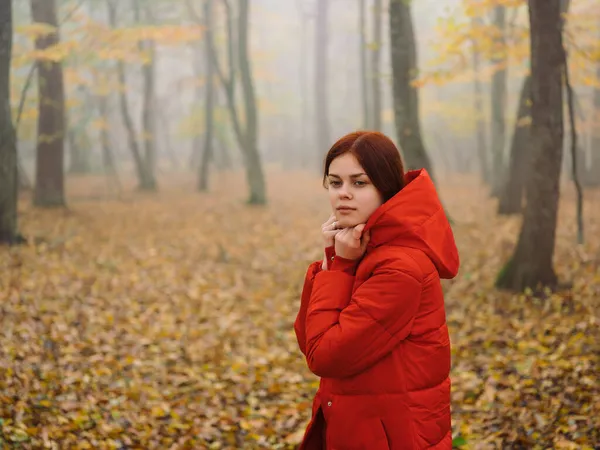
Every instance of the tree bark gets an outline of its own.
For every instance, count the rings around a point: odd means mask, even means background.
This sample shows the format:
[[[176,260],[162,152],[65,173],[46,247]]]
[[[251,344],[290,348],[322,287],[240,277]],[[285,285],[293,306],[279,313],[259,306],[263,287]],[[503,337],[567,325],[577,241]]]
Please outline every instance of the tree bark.
[[[517,118],[512,138],[508,171],[500,197],[498,205],[498,214],[505,215],[521,213],[526,174],[531,169],[530,162],[530,143],[531,127],[530,123],[531,105],[531,76],[528,74],[523,83],[517,113]]]
[[[156,141],[155,137],[156,121],[155,75],[155,52],[154,43],[150,40],[144,40],[139,43],[139,49],[144,55],[144,61],[142,65],[143,91],[142,122],[142,132],[144,148],[144,156],[143,161],[145,173],[145,180],[140,186],[141,190],[154,191],[158,188],[155,175],[156,165]],[[141,11],[140,0],[135,0],[134,9],[137,23],[141,25]]]
[[[91,165],[89,149],[82,145],[78,138],[79,133],[74,128],[68,129],[67,136],[70,158],[69,173],[74,174],[82,174],[89,173],[91,169]]]
[[[472,58],[475,75],[474,80],[474,105],[477,116],[476,122],[477,136],[477,149],[480,169],[480,173],[483,183],[490,183],[490,170],[488,158],[488,154],[486,130],[484,109],[483,102],[483,88],[481,80],[480,63],[480,51],[478,43],[475,38],[472,42]],[[473,28],[481,27],[481,18],[475,17],[473,20]]]
[[[66,129],[68,130],[66,134],[70,158],[69,173],[74,174],[85,174],[91,172],[91,154],[88,136],[87,135],[87,126],[92,116],[93,107],[90,103],[88,94],[84,87],[78,90],[83,99],[83,105],[77,114],[66,114]],[[76,120],[73,116],[77,116]]]
[[[122,192],[122,187],[117,168],[116,162],[112,148],[109,132],[109,120],[108,97],[106,93],[102,93],[96,97],[98,113],[103,122],[100,131],[100,142],[102,153],[103,168],[106,176],[108,191],[116,192],[119,197]]]
[[[373,27],[374,37],[372,45],[371,60],[372,104],[373,123],[372,128],[377,131],[381,131],[382,127],[381,85],[380,69],[382,38],[382,0],[375,0],[373,11]]]
[[[531,146],[532,154],[530,175],[527,181],[526,192],[527,204],[519,237],[514,254],[501,272],[496,283],[498,287],[520,291],[526,288],[534,289],[540,286],[556,287],[558,282],[553,266],[553,260],[560,189],[559,183],[563,149],[563,103],[562,74],[564,57],[563,52],[560,0],[528,0],[531,36],[532,115],[531,136]]]
[[[11,1],[1,0],[0,5],[0,243],[14,244],[20,240],[17,229],[18,170],[15,130],[13,125],[10,104],[10,71],[12,52],[12,14]]]
[[[189,168],[196,172],[199,170],[202,151],[202,137],[200,133],[195,133],[192,140],[192,149],[189,160]],[[203,52],[199,45],[193,49],[193,58],[194,76],[198,82],[202,78],[203,72],[203,65],[206,61],[204,58]],[[200,120],[196,120],[197,114],[197,105],[203,101],[204,95],[203,89],[197,81],[194,91],[194,101],[191,107],[191,113],[194,118],[194,124]],[[208,43],[205,38],[204,44]]]
[[[321,169],[324,154],[329,148],[331,144],[330,138],[329,105],[328,58],[329,37],[328,39],[328,18],[329,0],[317,0],[317,6],[315,26],[316,28],[315,47],[315,77],[314,81],[315,85],[315,123],[317,140],[315,149],[317,155],[316,160],[319,164],[318,169]]]
[[[359,42],[360,68],[360,83],[363,119],[363,128],[367,129],[370,128],[371,120],[369,113],[369,92],[367,78],[367,53],[366,30],[366,22],[365,13],[366,6],[365,4],[366,0],[359,0],[359,31],[360,29]]]
[[[592,129],[591,148],[591,164],[584,174],[583,181],[584,185],[588,187],[596,187],[600,186],[600,121],[600,95],[600,88],[596,86],[593,92],[593,108],[592,113],[595,117],[596,121],[596,126]],[[597,63],[597,77],[600,81],[600,63]]]
[[[213,36],[212,32],[213,20],[213,4],[212,0],[206,0],[204,4],[205,34],[205,76],[206,80],[205,87],[205,130],[203,151],[199,169],[198,191],[208,191],[209,179],[209,164],[213,157],[213,130],[214,126],[213,113],[213,100],[214,88],[213,84],[214,72],[214,66],[210,57],[210,53],[213,43]]]
[[[102,150],[102,158],[104,169],[112,173],[116,173],[117,170],[114,156],[112,151],[108,129],[109,120],[108,107],[108,100],[107,96],[102,94],[97,97],[97,105],[99,114],[103,122],[100,131],[100,142]]]
[[[156,137],[155,133],[156,127],[155,89],[154,62],[155,52],[153,43],[146,40],[143,44],[144,51],[148,52],[149,61],[145,62],[142,67],[143,79],[143,110],[142,115],[145,168],[147,172],[148,181],[147,185],[141,186],[147,190],[156,190],[157,186],[155,174],[156,168],[157,151],[156,146]]]
[[[390,42],[393,79],[392,84],[393,92],[395,124],[398,136],[398,140],[405,159],[405,163],[408,169],[425,168],[432,178],[434,178],[433,168],[422,141],[419,114],[419,98],[417,89],[411,85],[418,69],[415,39],[410,7],[410,3],[405,0],[390,0],[389,13]]]
[[[138,188],[141,190],[150,190],[153,182],[149,174],[143,157],[140,150],[129,108],[126,94],[127,88],[125,69],[125,63],[121,60],[117,60],[117,77],[119,85],[119,104],[123,122],[125,126],[127,137],[127,142],[133,157],[138,179]],[[109,16],[109,23],[112,29],[117,28],[117,15],[116,4],[111,0],[107,0]]]
[[[574,93],[571,85],[568,64],[568,60],[566,48],[564,48],[564,61],[565,83],[567,95],[568,109],[570,126],[571,142],[572,174],[572,179],[574,183],[576,191],[576,209],[577,231],[577,240],[578,244],[584,244],[583,207],[583,192],[579,175],[578,152],[578,136],[576,124],[574,105]]]
[[[496,6],[494,12],[494,24],[499,36],[495,43],[495,56],[492,60],[492,63],[497,66],[493,75],[492,82],[492,99],[491,103],[492,139],[491,147],[492,151],[492,168],[491,172],[492,190],[492,195],[498,196],[501,190],[504,173],[504,159],[503,155],[506,141],[506,132],[505,117],[507,94],[507,67],[506,26],[506,6]]]
[[[583,191],[580,179],[580,166],[578,157],[583,153],[579,150],[578,139],[578,135],[575,114],[575,94],[570,81],[570,74],[567,50],[563,43],[563,58],[564,81],[567,95],[568,113],[570,127],[571,158],[572,180],[575,186],[576,192],[576,211],[577,233],[577,240],[578,244],[584,244],[583,206]],[[561,27],[563,31],[566,20],[564,16],[568,11],[571,0],[562,0],[561,7],[561,16],[562,18]]]
[[[39,105],[36,165],[36,178],[33,201],[35,206],[48,207],[65,206],[64,185],[64,149],[65,127],[65,101],[62,66],[60,62],[46,61],[38,61],[38,99]],[[52,26],[55,30],[43,36],[36,38],[35,44],[36,50],[43,50],[59,43],[59,35],[55,4],[55,0],[31,0],[31,6],[32,20],[37,23],[42,23]]]
[[[248,202],[251,204],[266,204],[266,190],[264,177],[260,155],[258,148],[258,113],[248,52],[249,40],[248,35],[249,19],[249,0],[240,0],[239,25],[239,46],[238,51],[241,82],[245,108],[246,128],[245,138],[246,144],[246,169],[247,177],[250,187],[250,197]]]
[[[234,56],[234,38],[232,14],[231,7],[228,2],[224,1],[227,19],[227,43],[228,75],[219,67],[217,52],[213,42],[210,46],[211,62],[218,77],[224,89],[233,129],[244,159],[246,177],[250,192],[248,204],[266,204],[266,188],[260,154],[258,150],[258,113],[248,52],[249,0],[239,0],[239,9],[237,33],[237,60]],[[239,66],[246,123],[242,124],[237,111],[235,100],[236,61]],[[195,14],[189,0],[188,7],[191,13]]]

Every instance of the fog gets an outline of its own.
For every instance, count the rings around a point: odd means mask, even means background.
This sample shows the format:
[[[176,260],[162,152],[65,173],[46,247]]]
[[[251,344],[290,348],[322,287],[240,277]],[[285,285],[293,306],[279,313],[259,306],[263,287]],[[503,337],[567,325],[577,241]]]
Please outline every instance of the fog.
[[[359,1],[331,0],[328,6],[327,29],[328,43],[316,42],[317,5],[313,0],[253,0],[250,5],[249,30],[250,63],[258,108],[258,148],[265,165],[283,168],[318,168],[323,155],[337,138],[350,131],[365,127],[361,106]],[[473,77],[469,43],[458,45],[456,55],[443,54],[451,39],[459,41],[468,21],[461,0],[419,0],[412,3],[419,77],[426,77],[440,70],[453,74],[442,83],[425,82],[419,89],[422,132],[426,149],[439,172],[476,172],[475,113],[473,103]],[[202,30],[197,28],[197,38],[183,43],[165,43],[166,39],[156,38],[154,96],[157,106],[154,131],[159,167],[179,169],[198,163],[204,129],[203,116],[206,81],[204,74],[207,61]],[[101,170],[100,136],[94,124],[98,74],[113,79],[115,58],[93,59],[101,48],[73,46],[72,55],[66,57],[66,69],[77,75],[67,78],[65,89],[68,108],[68,122],[96,170]],[[26,28],[31,18],[26,2],[17,2],[15,9],[16,20],[13,101],[15,105],[25,98],[23,119],[19,125],[19,147],[27,172],[33,177],[36,95],[35,80],[24,90],[33,45]],[[98,0],[60,2],[61,40],[73,43],[95,32],[92,26],[108,27],[107,2]],[[396,140],[391,82],[392,77],[387,2],[384,2],[381,23],[380,67],[382,131]],[[221,164],[241,164],[241,155],[231,125],[224,92],[216,76],[212,86],[215,95],[216,159]],[[176,27],[198,27],[198,19],[202,20],[202,2],[145,1],[141,6],[151,11],[153,25]],[[507,157],[522,80],[527,68],[527,59],[512,54],[509,61],[504,114],[506,118],[504,152]],[[121,168],[130,166],[131,158],[115,89],[119,88],[112,80],[112,94],[107,97],[110,143]],[[126,66],[126,93],[133,123],[137,131],[142,127],[143,83],[139,60],[131,56]],[[214,28],[220,68],[227,73],[225,14],[219,2],[215,2]],[[315,118],[324,104],[315,95],[318,82],[327,86],[328,145],[318,144]],[[367,56],[367,81],[370,86],[373,75],[370,67],[374,29],[373,2],[367,0],[365,12]],[[484,60],[482,81],[484,118],[490,139],[491,81],[490,62]],[[135,27],[132,3],[118,2],[118,28]],[[579,82],[575,85],[581,109],[590,118],[592,87]],[[316,48],[324,45],[327,63],[327,78],[316,82]],[[527,9],[523,5],[509,13],[510,26],[527,28]],[[236,71],[236,101],[239,111],[243,109],[239,78]],[[591,29],[582,28],[575,31],[586,40],[594,37]],[[583,132],[583,142],[590,147],[589,126]],[[589,8],[584,0],[574,3],[574,8]],[[591,61],[588,66],[576,69],[594,74]],[[72,141],[67,141],[66,164],[69,160]],[[456,23],[455,39],[447,30]],[[482,20],[491,24],[490,14]],[[457,69],[456,61],[464,61]],[[189,5],[196,13],[190,14]]]

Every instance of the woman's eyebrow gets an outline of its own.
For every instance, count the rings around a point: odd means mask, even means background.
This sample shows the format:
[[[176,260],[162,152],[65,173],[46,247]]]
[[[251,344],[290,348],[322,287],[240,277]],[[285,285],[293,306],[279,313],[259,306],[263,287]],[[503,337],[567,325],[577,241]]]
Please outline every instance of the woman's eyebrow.
[[[354,174],[350,175],[350,178],[357,178],[361,176],[366,175],[366,173],[356,173],[358,174]],[[329,174],[330,177],[341,178],[339,175],[335,174]]]

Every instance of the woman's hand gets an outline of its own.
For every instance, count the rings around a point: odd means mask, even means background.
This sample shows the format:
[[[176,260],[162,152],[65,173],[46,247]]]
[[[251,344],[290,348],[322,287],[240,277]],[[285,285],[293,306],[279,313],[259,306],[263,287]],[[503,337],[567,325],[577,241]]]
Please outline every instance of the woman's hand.
[[[335,247],[335,251],[336,255],[349,260],[356,260],[363,256],[366,250],[367,245],[370,239],[370,233],[368,232],[363,235],[363,230],[366,224],[360,224],[354,227],[345,228],[334,235]]]
[[[323,240],[324,248],[327,248],[335,245],[335,235],[339,233],[342,229],[337,229],[337,224],[335,214],[332,214],[326,222],[322,226],[322,236]],[[328,270],[327,257],[325,250],[324,252],[323,261],[321,266],[322,270]]]
[[[326,222],[322,226],[322,235],[325,248],[335,245],[334,237],[335,239],[335,235],[341,231],[341,229],[336,229],[337,221],[336,223],[336,218],[333,213]]]

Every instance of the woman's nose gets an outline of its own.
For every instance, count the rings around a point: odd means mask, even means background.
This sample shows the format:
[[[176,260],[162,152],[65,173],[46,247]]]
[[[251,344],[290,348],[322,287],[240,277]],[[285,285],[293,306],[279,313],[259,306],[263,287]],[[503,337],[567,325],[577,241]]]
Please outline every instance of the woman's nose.
[[[349,198],[351,197],[351,193],[350,193],[348,188],[344,185],[338,190],[338,194],[340,198]]]

